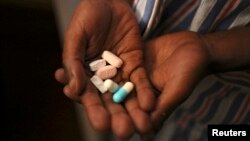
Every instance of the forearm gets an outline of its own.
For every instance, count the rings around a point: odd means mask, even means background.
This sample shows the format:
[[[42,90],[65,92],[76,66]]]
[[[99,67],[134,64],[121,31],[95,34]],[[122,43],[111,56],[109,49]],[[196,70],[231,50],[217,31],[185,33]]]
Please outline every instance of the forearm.
[[[240,27],[242,28],[238,28],[226,31],[208,34],[203,36],[205,38],[203,38],[207,44],[207,49],[209,52],[211,59],[211,67],[213,72],[221,72],[234,70],[250,68],[250,27]]]

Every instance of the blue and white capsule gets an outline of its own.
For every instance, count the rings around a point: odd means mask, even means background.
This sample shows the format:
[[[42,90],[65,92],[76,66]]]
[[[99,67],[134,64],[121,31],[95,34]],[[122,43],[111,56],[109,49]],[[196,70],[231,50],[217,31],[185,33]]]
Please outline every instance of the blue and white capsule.
[[[113,101],[116,103],[121,103],[133,89],[134,88],[134,84],[131,82],[127,82],[116,92],[115,93],[113,96]]]

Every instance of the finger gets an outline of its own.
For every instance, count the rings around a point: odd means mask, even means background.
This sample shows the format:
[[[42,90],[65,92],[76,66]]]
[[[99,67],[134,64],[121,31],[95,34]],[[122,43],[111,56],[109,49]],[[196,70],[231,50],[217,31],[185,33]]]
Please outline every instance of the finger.
[[[55,79],[59,82],[63,84],[65,84],[69,81],[68,80],[66,77],[65,72],[63,68],[60,68],[56,70],[55,75]]]
[[[82,66],[82,65],[79,61],[67,60],[67,67],[64,68],[67,68],[66,73],[67,74],[66,77],[70,79],[69,80],[67,84],[65,85],[64,90],[64,94],[70,98],[74,100],[75,100],[79,99],[79,95],[82,94],[85,89],[86,82],[90,78],[86,77],[85,71]]]
[[[129,116],[125,109],[124,108],[121,104],[117,104],[113,102],[111,94],[105,94],[102,96],[106,107],[111,115],[111,125],[113,133],[115,134],[117,138],[122,139],[127,139],[132,136],[135,130],[134,127],[132,120]]]
[[[134,50],[136,51],[130,51],[129,53],[123,54],[122,53],[120,57],[124,60],[123,70],[122,68],[123,74],[123,79],[130,79],[135,85],[138,98],[140,107],[144,110],[147,111],[149,111],[153,109],[155,100],[154,93],[153,95],[152,89],[147,77],[145,70],[142,66],[142,51],[138,50]]]
[[[78,20],[77,14],[75,14],[69,26],[65,36],[63,52],[63,63],[65,70],[66,77],[68,78],[68,83],[65,87],[64,90],[65,94],[71,98],[71,97],[75,97],[82,93],[84,89],[86,84],[84,80],[87,78],[86,75],[84,65],[84,61],[86,46],[86,38],[84,30],[81,24]]]
[[[143,135],[150,133],[152,130],[152,126],[151,121],[149,116],[146,112],[141,109],[135,96],[131,97],[129,97],[125,104],[127,110],[129,114],[133,121],[137,131],[141,134],[145,134]]]
[[[81,97],[81,103],[82,103],[87,114],[87,116],[93,128],[98,131],[105,131],[109,129],[110,129],[110,116],[108,112],[105,108],[101,99],[97,91],[92,84],[88,82],[86,89]]]
[[[155,101],[155,97],[153,93],[153,90],[149,82],[144,69],[145,68],[139,67],[131,74],[131,81],[135,84],[136,88],[137,95],[138,101],[140,105],[141,108],[146,111],[151,111],[154,107]]]
[[[159,130],[162,126],[161,124],[163,124],[164,120],[169,116],[172,111],[173,105],[174,102],[164,101],[164,103],[163,105],[160,99],[160,97],[158,97],[156,107],[156,109],[151,113],[151,117],[153,124],[155,130]],[[162,93],[163,96],[166,92],[166,89],[164,89]],[[170,99],[173,100],[173,99],[174,98]]]
[[[180,105],[187,97],[186,91],[178,86],[180,86],[184,86],[180,84],[182,83],[172,82],[174,83],[169,83],[168,86],[165,86],[160,96],[158,97],[156,106],[155,110],[151,113],[151,118],[153,122],[155,129],[157,129],[157,130],[161,128],[162,124],[166,118],[168,118],[171,113],[176,109],[176,107]],[[177,87],[177,85],[174,84],[179,84]]]

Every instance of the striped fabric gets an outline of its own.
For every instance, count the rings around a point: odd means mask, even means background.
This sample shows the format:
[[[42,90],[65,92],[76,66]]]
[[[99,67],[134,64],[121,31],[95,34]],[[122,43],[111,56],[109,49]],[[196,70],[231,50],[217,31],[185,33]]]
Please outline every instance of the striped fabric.
[[[232,28],[238,26],[244,26],[250,23],[250,19],[249,15],[250,7],[250,0],[180,0],[176,1],[164,0],[135,0],[134,4],[134,8],[136,16],[140,25],[143,37],[146,37],[153,32],[154,36],[167,33],[185,30],[196,31],[201,33],[205,33],[219,31]]]
[[[144,38],[145,37],[150,33],[150,31],[156,27],[160,19],[162,11],[163,11],[165,3],[166,0],[134,0],[133,8],[137,19],[140,26],[141,32]]]
[[[187,140],[202,141],[207,140],[207,133],[206,129],[208,124],[250,124],[250,75],[245,72],[229,72],[231,73],[213,75],[206,77],[196,88],[189,99],[176,109],[176,110],[171,116],[164,124],[163,128],[158,134],[156,140],[162,140],[166,141],[177,140]],[[166,137],[166,133],[171,134]]]
[[[164,124],[163,128],[156,136],[156,141],[203,141],[207,140],[207,134],[206,130],[208,124],[250,124],[250,70],[244,70],[246,71],[231,72],[207,76],[203,81],[199,83],[189,99],[179,106],[171,116]],[[218,32],[236,27],[249,25],[250,19],[250,0],[171,0],[135,0],[134,9],[139,23],[141,27],[142,34],[145,40],[157,36],[169,33],[188,30],[201,33]]]

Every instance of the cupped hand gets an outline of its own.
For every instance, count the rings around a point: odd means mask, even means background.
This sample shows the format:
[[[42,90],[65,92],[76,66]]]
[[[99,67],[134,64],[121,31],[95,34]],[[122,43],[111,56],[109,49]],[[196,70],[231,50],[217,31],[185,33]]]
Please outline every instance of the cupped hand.
[[[82,103],[92,126],[97,130],[102,131],[112,128],[115,135],[119,138],[129,138],[136,130],[140,133],[146,133],[150,131],[151,126],[149,116],[146,112],[151,110],[154,105],[154,96],[149,82],[147,78],[145,70],[142,66],[143,55],[139,28],[130,5],[124,0],[85,0],[80,2],[68,27],[65,37],[63,52],[63,68],[58,69],[55,74],[56,79],[65,85],[64,90],[65,95],[74,100],[76,100]],[[123,65],[118,74],[115,80],[121,83],[130,80],[136,85],[136,96],[129,97],[123,106],[112,101],[112,95],[110,94],[99,95],[96,89],[88,79],[94,74],[90,72],[88,66],[89,62],[100,58],[101,55],[104,50],[108,50],[119,56],[123,61]]]
[[[160,128],[163,122],[171,113],[175,108],[187,99],[192,92],[196,84],[209,72],[208,69],[210,58],[209,54],[206,48],[207,46],[205,41],[201,36],[196,33],[192,32],[181,32],[177,33],[174,33],[162,36],[152,40],[148,41],[145,45],[145,61],[147,64],[147,70],[151,81],[153,85],[159,92],[156,102],[156,106],[151,114],[151,118],[156,129]]]

